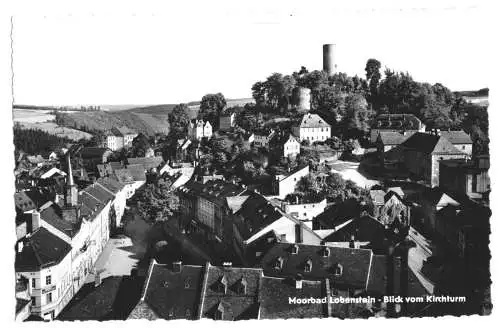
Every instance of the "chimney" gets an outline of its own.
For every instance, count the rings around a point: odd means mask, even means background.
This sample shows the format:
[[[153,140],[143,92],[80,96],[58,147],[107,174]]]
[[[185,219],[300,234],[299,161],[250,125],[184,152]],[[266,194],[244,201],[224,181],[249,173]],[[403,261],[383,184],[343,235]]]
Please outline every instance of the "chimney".
[[[351,240],[349,242],[349,248],[356,248],[355,243],[355,239],[354,235],[351,235]]]
[[[39,229],[41,225],[41,220],[40,213],[35,209],[32,213],[32,229],[31,231],[33,232]]]
[[[24,242],[23,241],[19,241],[21,242],[18,242],[17,247],[17,252],[20,253],[22,252],[24,246]]]
[[[302,243],[303,241],[303,234],[302,227],[300,223],[299,223],[295,225],[295,235],[296,243]]]
[[[182,261],[177,261],[172,263],[172,271],[175,272],[181,272],[182,268]]]
[[[295,283],[296,289],[302,289],[302,276],[299,274],[297,274],[295,278]]]

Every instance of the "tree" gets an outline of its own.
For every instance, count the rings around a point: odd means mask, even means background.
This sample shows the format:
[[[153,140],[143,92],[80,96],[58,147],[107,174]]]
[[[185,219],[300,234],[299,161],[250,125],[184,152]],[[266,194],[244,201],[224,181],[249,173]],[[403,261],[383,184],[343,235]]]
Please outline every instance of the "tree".
[[[366,75],[366,79],[368,83],[370,96],[370,100],[373,102],[378,93],[378,87],[381,76],[380,72],[381,64],[378,60],[372,58],[367,61],[365,69]]]
[[[296,189],[297,190],[303,193],[317,193],[320,191],[320,187],[316,178],[313,174],[309,174],[309,175],[303,177],[297,182]]]
[[[346,130],[346,134],[355,137],[359,137],[365,135],[369,131],[370,127],[370,123],[373,117],[374,113],[369,107],[367,102],[363,95],[359,94],[352,94],[346,98],[346,110],[345,115],[343,121],[344,126]]]
[[[220,115],[226,106],[226,99],[222,93],[218,93],[214,94],[207,94],[203,96],[200,105],[200,109],[198,115],[199,119],[208,120],[214,128],[218,128],[218,119]]]
[[[181,138],[185,137],[187,133],[187,127],[190,121],[189,110],[188,106],[185,104],[179,104],[174,107],[172,111],[168,115],[168,119],[170,126],[170,133]]]
[[[167,220],[177,213],[179,206],[179,197],[173,192],[171,181],[161,178],[154,183],[146,184],[144,188],[139,189],[134,196],[134,200],[136,201],[138,213],[148,222],[152,223]]]
[[[144,157],[148,149],[151,148],[149,141],[149,140],[143,133],[139,133],[132,141],[132,147],[131,151],[134,157]]]

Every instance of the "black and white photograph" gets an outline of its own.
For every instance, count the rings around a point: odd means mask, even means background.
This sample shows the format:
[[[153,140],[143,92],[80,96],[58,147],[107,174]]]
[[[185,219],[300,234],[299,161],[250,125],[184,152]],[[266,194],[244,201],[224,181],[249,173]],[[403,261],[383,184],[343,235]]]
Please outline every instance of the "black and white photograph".
[[[12,105],[3,109],[4,171],[5,237],[9,235],[4,272],[15,288],[5,289],[3,298],[16,298],[7,310],[13,322],[54,322],[132,320],[196,320],[234,321],[276,319],[348,319],[375,319],[369,322],[384,324],[383,318],[408,318],[477,316],[477,323],[493,313],[491,247],[494,236],[490,194],[495,176],[490,169],[490,153],[496,147],[490,100],[492,54],[488,45],[495,38],[488,19],[489,3],[485,1],[364,2],[359,4],[318,2],[187,1],[155,10],[144,5],[135,12],[87,10],[83,12],[42,10],[24,15],[19,10],[9,18],[9,58]]]

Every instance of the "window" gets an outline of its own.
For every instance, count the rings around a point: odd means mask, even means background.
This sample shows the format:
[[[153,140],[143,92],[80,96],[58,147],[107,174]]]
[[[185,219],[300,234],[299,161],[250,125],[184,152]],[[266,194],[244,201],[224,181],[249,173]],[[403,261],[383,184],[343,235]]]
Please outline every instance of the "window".
[[[36,297],[31,297],[32,306],[36,306]]]
[[[32,288],[36,288],[36,280],[34,277],[31,282],[31,284]]]
[[[465,150],[465,145],[463,145],[462,148],[462,150]]]
[[[312,259],[311,261],[310,259],[306,261],[304,268],[304,272],[311,272],[312,268]]]
[[[339,276],[342,275],[343,268],[342,265],[338,264],[337,264],[334,269],[334,274],[335,276]]]
[[[46,293],[46,304],[52,303],[52,293],[48,293],[47,295]]]
[[[46,277],[46,285],[51,285],[51,276],[49,275],[47,276]]]

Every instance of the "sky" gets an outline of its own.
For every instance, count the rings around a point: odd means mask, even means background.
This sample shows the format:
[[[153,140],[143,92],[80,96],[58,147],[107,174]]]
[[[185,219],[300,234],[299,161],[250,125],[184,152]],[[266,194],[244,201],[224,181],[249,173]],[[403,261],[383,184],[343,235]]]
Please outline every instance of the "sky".
[[[188,2],[158,12],[144,7],[133,14],[120,11],[87,12],[76,14],[47,14],[13,15],[13,40],[14,102],[18,104],[43,105],[72,105],[91,104],[100,105],[177,103],[200,100],[207,93],[222,92],[226,98],[251,97],[251,85],[274,72],[289,74],[305,65],[309,70],[322,69],[322,44],[336,43],[336,63],[339,71],[352,75],[364,76],[365,63],[370,58],[376,58],[386,67],[400,71],[407,71],[418,81],[443,84],[453,90],[471,90],[487,87],[491,58],[488,10],[483,1],[443,1],[437,2],[423,0],[407,6],[394,7],[383,1],[387,6],[372,7],[368,4],[336,7],[325,2],[293,2],[264,6],[259,0],[236,5],[231,2]]]

